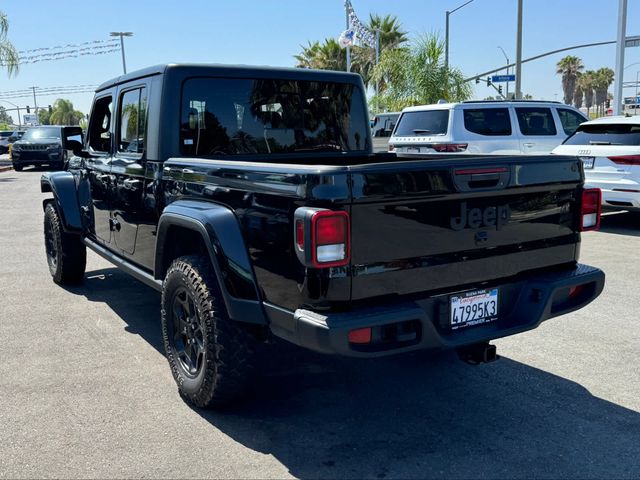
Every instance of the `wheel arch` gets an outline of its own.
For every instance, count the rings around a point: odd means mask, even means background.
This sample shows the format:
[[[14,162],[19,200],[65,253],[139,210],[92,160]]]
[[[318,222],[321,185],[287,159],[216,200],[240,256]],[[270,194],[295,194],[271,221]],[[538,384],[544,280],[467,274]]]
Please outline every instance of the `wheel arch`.
[[[53,193],[53,199],[45,199],[43,202],[43,211],[47,204],[53,201],[57,209],[64,231],[68,233],[83,233],[83,227],[80,206],[78,200],[76,184],[73,174],[69,172],[50,172],[42,175],[40,183],[42,193]]]
[[[192,254],[200,254],[208,256],[212,264],[230,318],[248,323],[267,324],[266,316],[262,307],[255,277],[237,219],[232,211],[224,206],[204,202],[179,200],[166,207],[160,218],[157,229],[154,269],[154,278],[162,281],[172,261],[181,256]]]

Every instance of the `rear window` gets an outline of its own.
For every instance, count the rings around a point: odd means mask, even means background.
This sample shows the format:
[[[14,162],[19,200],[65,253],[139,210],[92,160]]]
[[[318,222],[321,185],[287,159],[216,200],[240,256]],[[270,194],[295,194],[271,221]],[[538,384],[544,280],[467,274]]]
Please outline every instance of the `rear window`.
[[[575,133],[567,138],[563,143],[567,145],[619,145],[640,146],[640,125],[626,124],[599,124],[597,125],[583,125],[578,128]]]
[[[449,110],[432,110],[428,111],[422,111],[406,112],[401,115],[395,130],[394,135],[399,136],[432,135],[446,135],[448,128],[449,114]]]
[[[521,133],[524,135],[538,136],[549,135],[556,135],[557,132],[552,115],[551,109],[542,107],[528,107],[524,108],[515,108]]]
[[[478,134],[488,136],[506,136],[511,135],[512,131],[508,108],[480,108],[478,109],[464,109],[464,126],[467,131]]]
[[[183,86],[180,142],[182,154],[199,156],[216,155],[238,155],[304,152],[368,152],[369,124],[361,91],[355,85],[323,82],[265,79],[194,78],[186,81]]]

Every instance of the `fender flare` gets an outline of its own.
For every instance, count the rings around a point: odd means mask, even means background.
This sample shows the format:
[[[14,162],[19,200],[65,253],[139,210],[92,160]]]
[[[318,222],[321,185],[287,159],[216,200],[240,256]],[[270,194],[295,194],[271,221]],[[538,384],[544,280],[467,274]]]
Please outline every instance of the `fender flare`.
[[[78,200],[76,184],[73,174],[69,172],[50,172],[42,175],[40,183],[42,193],[53,193],[53,200],[59,214],[64,231],[68,233],[82,234],[84,230],[82,220],[80,206]],[[43,210],[51,200],[46,198],[43,202]]]
[[[263,308],[253,269],[237,218],[231,209],[222,205],[203,201],[185,200],[177,200],[165,208],[159,220],[157,229],[154,268],[154,278],[162,281],[168,266],[167,256],[171,250],[167,243],[171,228],[176,227],[191,230],[200,236],[206,248],[218,281],[229,317],[234,320],[265,325],[268,323]]]

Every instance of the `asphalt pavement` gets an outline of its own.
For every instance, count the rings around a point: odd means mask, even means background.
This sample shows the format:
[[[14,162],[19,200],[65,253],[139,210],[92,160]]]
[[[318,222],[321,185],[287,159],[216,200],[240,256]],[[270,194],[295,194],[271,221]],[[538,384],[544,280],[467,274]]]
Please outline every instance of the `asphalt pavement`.
[[[162,350],[159,322],[159,294],[112,267],[90,252],[84,285],[65,289],[53,284],[47,269],[43,245],[40,171],[0,172],[0,478],[130,478],[135,477],[298,478],[640,478],[640,345],[638,253],[640,249],[640,215],[618,214],[604,217],[602,231],[583,235],[582,261],[604,269],[608,282],[601,297],[585,309],[544,323],[539,329],[496,342],[501,360],[475,367],[463,364],[451,353],[435,355],[417,354],[367,361],[321,356],[288,346],[269,346],[263,351],[262,374],[250,399],[224,412],[194,410],[180,399]]]

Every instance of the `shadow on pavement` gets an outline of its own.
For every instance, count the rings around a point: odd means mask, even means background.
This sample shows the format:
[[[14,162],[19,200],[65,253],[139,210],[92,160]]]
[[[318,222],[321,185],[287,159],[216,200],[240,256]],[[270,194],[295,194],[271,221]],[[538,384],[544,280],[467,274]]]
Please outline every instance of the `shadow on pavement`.
[[[601,222],[600,231],[614,234],[632,236],[640,236],[640,213],[632,212],[622,212],[620,213],[608,214],[601,216]]]
[[[475,368],[459,362],[453,353],[429,355],[423,353],[372,360],[360,360],[323,356],[290,345],[271,345],[263,351],[262,372],[251,399],[223,412],[194,409],[207,422],[247,448],[275,457],[297,478],[402,478],[447,477],[482,478],[637,477],[640,472],[640,414],[596,397],[579,384],[507,358]],[[127,324],[127,331],[141,336],[158,350],[163,351],[159,325],[159,294],[114,268],[88,272],[85,284],[69,290],[93,301],[106,302]],[[215,445],[211,445],[211,454],[216,455]]]

